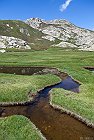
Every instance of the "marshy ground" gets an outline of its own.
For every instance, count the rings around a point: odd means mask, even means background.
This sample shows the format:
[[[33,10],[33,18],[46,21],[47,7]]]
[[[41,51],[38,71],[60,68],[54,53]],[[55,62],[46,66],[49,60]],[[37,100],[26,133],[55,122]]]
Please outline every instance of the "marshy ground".
[[[0,57],[0,65],[6,65],[23,66],[21,65],[28,66],[40,66],[55,67],[59,69],[60,71],[65,72],[72,76],[76,79],[81,82],[80,90],[80,94],[70,94],[67,96],[64,95],[65,91],[61,89],[54,89],[54,91],[52,91],[53,101],[54,104],[62,106],[80,115],[84,118],[85,118],[91,122],[94,123],[94,90],[93,86],[94,80],[94,73],[88,71],[83,68],[85,66],[89,66],[89,65],[93,66],[94,58],[94,52],[69,51],[64,50],[59,48],[51,48],[49,49],[44,51],[24,52],[8,52],[5,54],[1,54]],[[32,120],[37,127],[42,130],[43,134],[47,137],[51,136],[55,128],[55,133],[53,133],[53,137],[57,139],[57,136],[60,140],[65,134],[69,139],[69,137],[73,139],[72,134],[76,136],[73,138],[79,137],[88,138],[92,138],[94,133],[94,130],[89,128],[77,121],[77,126],[74,120],[72,122],[72,118],[68,116],[66,120],[65,114],[60,115],[60,111],[55,114],[56,110],[55,112],[49,105],[45,104],[46,100],[42,100],[42,102],[40,102],[36,105],[34,107],[36,108],[30,107],[26,107],[24,111],[21,106],[16,112],[16,107],[11,107],[11,109],[7,108],[6,111],[8,110],[9,111],[4,114],[6,116],[15,114],[26,115],[25,113],[30,114],[28,115],[26,116]],[[54,84],[60,81],[60,79],[56,76],[50,74],[44,75],[35,75],[31,76],[10,74],[0,74],[0,99],[1,102],[6,102],[23,101],[28,100],[27,95],[27,94],[31,89],[33,93],[34,92],[48,85]],[[55,122],[58,123],[59,120],[60,125],[61,124],[58,129],[54,125]],[[53,115],[54,118],[53,124],[51,119]],[[50,121],[47,121],[45,126],[45,121],[46,119]],[[63,130],[66,126],[67,130],[65,131]],[[67,132],[70,132],[69,135],[66,135]],[[40,124],[38,124],[39,122],[42,124],[40,128]],[[73,133],[71,133],[71,128],[73,131]],[[62,130],[64,131],[63,135],[61,129]],[[65,121],[63,123],[63,121],[65,117]],[[67,127],[68,121],[70,125],[68,125]],[[7,113],[12,111],[12,113]],[[61,118],[57,117],[58,116],[62,117]],[[35,116],[37,117],[35,120]],[[51,124],[52,122],[52,126],[50,126]],[[58,114],[59,112],[59,115],[55,115]],[[41,110],[39,109],[42,108]],[[44,115],[41,114],[43,113]],[[69,119],[70,121],[67,120]],[[79,131],[82,130],[84,131]]]

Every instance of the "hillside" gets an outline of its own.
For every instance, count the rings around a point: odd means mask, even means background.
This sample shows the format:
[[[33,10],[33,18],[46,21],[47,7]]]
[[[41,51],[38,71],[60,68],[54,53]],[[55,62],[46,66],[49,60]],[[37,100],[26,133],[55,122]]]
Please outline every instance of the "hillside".
[[[11,49],[30,50],[41,50],[49,48],[51,46],[55,46],[65,48],[75,48],[80,50],[93,51],[94,51],[94,31],[89,30],[78,27],[71,23],[65,20],[55,20],[47,21],[37,18],[33,18],[29,19],[25,20],[27,21],[10,20],[0,20],[0,49],[10,50]]]
[[[65,20],[55,20],[47,21],[36,18],[30,18],[32,19],[27,19],[26,23],[31,26],[31,27],[40,31],[46,35],[45,38],[45,39],[52,40],[59,39],[60,41],[61,42],[57,45],[55,46],[64,47],[71,47],[80,49],[90,51],[94,51],[94,31],[93,31],[86,29],[85,29],[78,27],[71,23]]]
[[[23,46],[22,48],[37,49],[41,49],[46,48],[53,43],[47,40],[42,38],[42,36],[45,36],[42,32],[35,29],[31,27],[25,23],[21,21],[13,20],[0,20],[0,48],[6,48],[7,45],[7,48],[14,48],[12,47],[16,48],[15,47],[21,48],[21,46]],[[25,46],[28,45],[28,47]]]

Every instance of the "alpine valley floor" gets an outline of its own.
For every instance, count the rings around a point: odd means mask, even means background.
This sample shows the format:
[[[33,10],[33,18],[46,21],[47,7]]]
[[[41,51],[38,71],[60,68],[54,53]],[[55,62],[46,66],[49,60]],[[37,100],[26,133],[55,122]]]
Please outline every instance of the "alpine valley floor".
[[[0,65],[7,66],[36,66],[53,67],[58,69],[59,71],[64,72],[72,76],[74,80],[75,79],[81,83],[80,89],[80,93],[75,93],[61,89],[54,89],[51,91],[52,103],[56,105],[58,105],[79,115],[86,119],[90,122],[94,124],[94,73],[88,70],[84,69],[85,66],[94,66],[94,52],[80,51],[67,49],[67,50],[60,48],[50,48],[47,50],[40,51],[24,52],[7,52],[2,54],[1,52],[0,57]],[[1,103],[12,102],[21,102],[29,100],[29,96],[27,96],[27,94],[30,90],[32,95],[33,94],[37,91],[38,91],[44,87],[60,82],[60,79],[56,76],[51,74],[41,75],[30,75],[32,76],[10,74],[0,73],[0,101]],[[0,127],[0,132],[2,128],[2,124]]]

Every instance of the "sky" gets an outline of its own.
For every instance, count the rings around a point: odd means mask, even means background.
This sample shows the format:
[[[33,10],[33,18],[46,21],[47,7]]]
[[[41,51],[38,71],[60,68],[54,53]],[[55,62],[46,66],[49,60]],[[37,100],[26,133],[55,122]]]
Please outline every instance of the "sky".
[[[34,17],[35,17],[47,20],[59,19],[63,19],[67,20],[80,27],[86,28],[89,29],[94,30],[94,0],[0,0],[0,19],[5,20],[3,19],[8,19],[25,20]]]

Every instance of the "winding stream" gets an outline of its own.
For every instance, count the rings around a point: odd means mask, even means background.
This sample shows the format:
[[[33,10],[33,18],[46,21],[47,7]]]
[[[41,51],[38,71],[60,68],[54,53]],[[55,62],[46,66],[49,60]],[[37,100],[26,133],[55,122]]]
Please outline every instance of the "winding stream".
[[[3,110],[1,114],[1,118],[2,117],[8,116],[16,114],[17,115],[23,115],[29,118],[41,131],[47,139],[48,140],[84,140],[88,139],[90,140],[94,140],[94,129],[87,126],[85,124],[78,120],[73,118],[73,117],[62,112],[62,113],[58,110],[56,110],[50,106],[49,101],[50,96],[50,92],[49,91],[53,88],[63,88],[67,90],[71,90],[78,93],[79,91],[79,84],[75,81],[69,76],[68,77],[59,83],[58,84],[46,87],[38,92],[38,94],[33,101],[27,104],[23,105],[10,105],[6,106],[2,105],[0,108]]]

